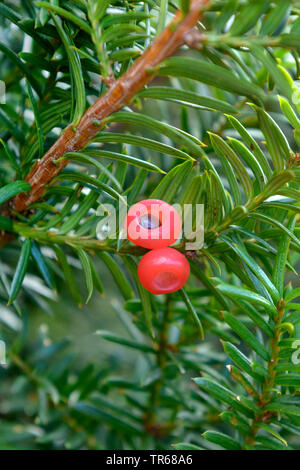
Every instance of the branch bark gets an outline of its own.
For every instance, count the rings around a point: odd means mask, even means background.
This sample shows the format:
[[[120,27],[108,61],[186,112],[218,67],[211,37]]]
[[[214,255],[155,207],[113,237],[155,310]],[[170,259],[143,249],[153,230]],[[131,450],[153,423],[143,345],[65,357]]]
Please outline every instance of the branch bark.
[[[152,80],[155,74],[155,68],[167,57],[174,54],[185,42],[186,35],[194,28],[201,16],[201,8],[207,4],[210,0],[192,0],[188,15],[184,16],[179,10],[173,20],[161,33],[148,48],[135,62],[124,75],[114,82],[107,92],[96,100],[94,104],[84,113],[76,129],[70,124],[54,144],[40,160],[36,162],[26,179],[30,183],[32,188],[29,193],[16,196],[9,204],[16,212],[21,212],[43,195],[45,188],[68,163],[67,159],[54,164],[55,161],[68,152],[75,152],[85,147],[93,136],[97,134],[101,128],[101,121],[124,106],[129,104],[132,99],[146,84]]]

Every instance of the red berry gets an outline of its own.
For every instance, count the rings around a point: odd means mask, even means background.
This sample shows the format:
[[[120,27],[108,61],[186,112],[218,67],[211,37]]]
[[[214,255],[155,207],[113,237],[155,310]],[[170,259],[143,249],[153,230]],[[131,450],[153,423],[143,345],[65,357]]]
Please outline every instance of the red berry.
[[[154,249],[166,247],[174,243],[180,236],[182,226],[180,217],[178,213],[172,206],[165,202],[157,199],[148,199],[140,202],[132,206],[128,212],[125,221],[125,228],[127,232],[128,239],[137,245],[150,249]]]
[[[174,292],[183,287],[187,281],[190,273],[190,266],[188,261],[183,254],[172,248],[167,247],[159,249],[151,250],[142,257],[138,266],[138,277],[142,285],[149,291],[154,294],[164,294]]]

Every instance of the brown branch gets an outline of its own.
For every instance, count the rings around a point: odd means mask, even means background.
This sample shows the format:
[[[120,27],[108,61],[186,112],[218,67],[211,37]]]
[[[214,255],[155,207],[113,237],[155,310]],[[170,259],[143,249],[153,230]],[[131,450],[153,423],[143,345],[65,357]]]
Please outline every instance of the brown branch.
[[[154,41],[149,47],[135,62],[124,75],[114,82],[107,92],[96,100],[94,104],[84,113],[76,129],[70,124],[58,139],[42,158],[34,166],[26,178],[32,188],[29,193],[16,196],[10,203],[15,211],[21,212],[43,195],[45,188],[69,162],[66,158],[55,164],[53,162],[61,157],[66,153],[77,151],[85,147],[91,139],[101,128],[101,121],[124,106],[129,104],[133,97],[154,77],[155,69],[163,60],[177,51],[180,46],[184,44],[186,34],[194,28],[201,15],[201,8],[207,4],[209,0],[193,0],[188,14],[184,17],[181,11],[177,12],[173,20]]]
[[[280,343],[282,332],[280,327],[285,311],[285,303],[282,298],[277,304],[277,313],[274,317],[274,335],[271,342],[271,356],[268,365],[268,374],[264,381],[257,405],[261,409],[259,413],[256,413],[252,421],[250,433],[245,436],[245,441],[244,448],[248,450],[248,446],[254,446],[257,433],[259,432],[259,423],[268,423],[275,413],[264,409],[270,402],[275,387],[276,373],[277,375],[276,366],[278,365],[280,357]]]

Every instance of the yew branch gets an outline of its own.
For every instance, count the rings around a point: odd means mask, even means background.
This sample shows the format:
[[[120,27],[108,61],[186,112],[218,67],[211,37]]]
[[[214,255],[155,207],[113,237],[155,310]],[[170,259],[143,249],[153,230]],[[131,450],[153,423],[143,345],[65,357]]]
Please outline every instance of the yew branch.
[[[177,51],[179,47],[185,43],[185,37],[196,25],[201,15],[201,10],[210,0],[193,0],[188,13],[185,17],[179,9],[173,20],[161,33],[129,69],[126,73],[113,83],[107,92],[97,99],[93,105],[84,113],[76,129],[70,124],[54,144],[47,152],[34,166],[26,178],[32,188],[29,193],[16,196],[11,202],[11,206],[16,211],[21,212],[43,195],[45,188],[68,163],[67,159],[56,163],[55,161],[68,152],[73,152],[84,148],[91,139],[101,128],[101,121],[124,106],[129,104],[132,99],[146,84],[152,80],[155,74],[155,69],[163,60]]]

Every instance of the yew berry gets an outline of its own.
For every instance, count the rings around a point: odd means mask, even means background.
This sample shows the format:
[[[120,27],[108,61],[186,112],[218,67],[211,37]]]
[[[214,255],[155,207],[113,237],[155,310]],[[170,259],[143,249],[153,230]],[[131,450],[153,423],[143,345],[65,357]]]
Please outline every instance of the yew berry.
[[[125,228],[127,233],[128,239],[137,245],[150,249],[156,249],[166,247],[174,243],[180,236],[182,226],[180,217],[177,211],[169,204],[158,199],[148,199],[140,202],[132,206],[128,212],[125,221]]]
[[[138,278],[142,285],[149,291],[154,294],[165,294],[174,292],[182,288],[187,281],[190,273],[190,266],[188,261],[184,255],[173,248],[168,247],[166,248],[156,249],[148,252],[142,257],[138,266]]]

